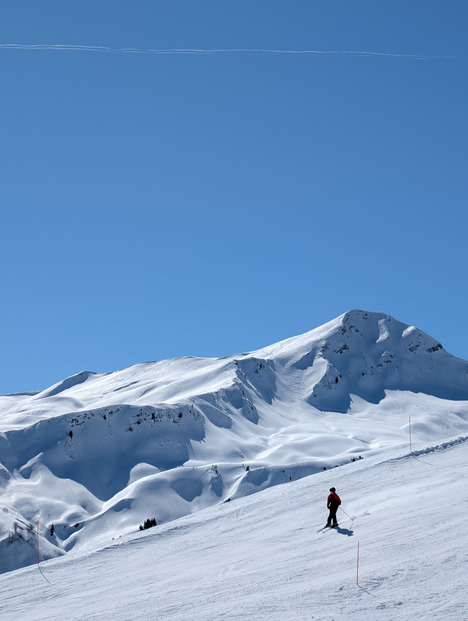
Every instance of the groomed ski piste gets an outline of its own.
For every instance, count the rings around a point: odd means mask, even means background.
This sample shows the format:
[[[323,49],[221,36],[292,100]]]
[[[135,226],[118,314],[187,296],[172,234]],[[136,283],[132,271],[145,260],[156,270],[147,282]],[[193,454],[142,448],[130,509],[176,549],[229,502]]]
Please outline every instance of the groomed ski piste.
[[[468,619],[466,584],[468,565],[466,525],[467,493],[464,473],[468,447],[468,362],[451,356],[436,339],[385,314],[355,310],[308,333],[254,352],[218,359],[185,358],[138,365],[109,374],[79,373],[42,392],[0,396],[0,573],[0,619],[358,619]],[[338,529],[320,531],[327,519],[326,498],[332,485],[342,498]],[[140,532],[139,526],[154,517],[158,526]]]
[[[459,621],[468,618],[468,555],[466,466],[468,459],[467,436],[407,454],[403,448],[385,451],[380,456],[315,475],[241,499],[204,510],[140,534],[118,538],[103,549],[62,557],[42,564],[43,577],[36,565],[0,577],[0,617],[4,620],[44,621],[49,619],[122,621],[158,619],[211,621],[220,619],[291,620],[367,620],[426,619]],[[350,519],[339,510],[340,527],[317,534],[316,529],[326,521],[326,496],[331,485],[336,486]],[[360,550],[359,575],[357,564],[358,541]]]

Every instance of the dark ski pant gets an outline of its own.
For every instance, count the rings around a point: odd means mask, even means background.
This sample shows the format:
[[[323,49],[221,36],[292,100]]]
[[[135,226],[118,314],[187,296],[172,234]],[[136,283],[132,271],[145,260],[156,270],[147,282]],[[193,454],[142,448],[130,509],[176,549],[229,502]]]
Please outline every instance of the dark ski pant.
[[[336,515],[338,508],[338,506],[333,506],[333,505],[329,507],[329,515],[327,521],[327,525],[331,525],[333,519],[333,525],[337,525],[337,520]]]

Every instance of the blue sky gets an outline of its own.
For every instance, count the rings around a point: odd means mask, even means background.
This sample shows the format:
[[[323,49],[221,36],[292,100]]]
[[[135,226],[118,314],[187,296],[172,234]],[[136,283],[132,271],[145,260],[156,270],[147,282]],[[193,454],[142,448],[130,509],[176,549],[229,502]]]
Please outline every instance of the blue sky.
[[[314,328],[352,308],[386,312],[431,334],[454,354],[468,359],[466,271],[467,201],[467,5],[465,0],[442,2],[427,0],[381,2],[240,0],[234,3],[207,0],[46,2],[5,0],[0,8],[0,289],[0,393],[42,389],[82,369],[106,372],[138,362],[185,355],[220,356],[249,351]],[[246,51],[205,54],[156,54],[143,51],[172,49],[357,52],[353,54],[296,54]],[[85,46],[139,49],[142,53],[86,51]],[[57,49],[58,45],[84,46],[76,50]],[[34,45],[49,45],[52,49],[30,49]]]

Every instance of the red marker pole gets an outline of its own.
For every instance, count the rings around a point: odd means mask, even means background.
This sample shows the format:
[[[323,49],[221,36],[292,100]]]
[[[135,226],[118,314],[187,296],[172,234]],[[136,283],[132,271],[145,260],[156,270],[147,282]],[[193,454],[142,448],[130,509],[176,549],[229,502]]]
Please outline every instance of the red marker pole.
[[[39,568],[40,557],[39,548],[39,520],[37,520],[37,562]]]
[[[50,582],[45,575],[44,575],[40,566],[40,557],[39,538],[39,520],[37,520],[37,562],[39,571],[46,581],[50,584]]]
[[[359,549],[360,545],[358,541],[357,554],[357,570],[356,579],[356,583],[359,587]]]
[[[412,448],[411,431],[411,418],[409,415],[409,435],[410,449],[410,453],[412,452]]]

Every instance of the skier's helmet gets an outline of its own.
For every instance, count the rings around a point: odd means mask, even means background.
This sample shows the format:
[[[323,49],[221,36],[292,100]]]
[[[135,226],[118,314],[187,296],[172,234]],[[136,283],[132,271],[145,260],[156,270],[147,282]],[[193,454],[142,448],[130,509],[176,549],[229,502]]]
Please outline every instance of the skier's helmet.
[[[331,489],[330,487],[330,492],[334,493],[336,490],[333,486]]]

